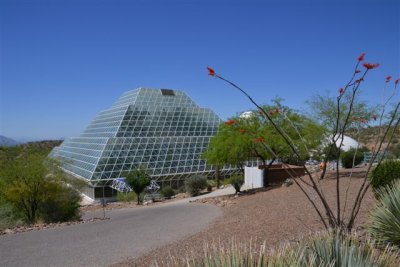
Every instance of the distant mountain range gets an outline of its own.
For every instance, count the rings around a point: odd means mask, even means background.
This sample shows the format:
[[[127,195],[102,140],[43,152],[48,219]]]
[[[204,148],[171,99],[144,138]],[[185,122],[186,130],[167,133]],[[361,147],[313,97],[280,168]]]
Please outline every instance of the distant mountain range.
[[[0,146],[15,146],[19,144],[20,144],[20,143],[10,138],[0,135]]]

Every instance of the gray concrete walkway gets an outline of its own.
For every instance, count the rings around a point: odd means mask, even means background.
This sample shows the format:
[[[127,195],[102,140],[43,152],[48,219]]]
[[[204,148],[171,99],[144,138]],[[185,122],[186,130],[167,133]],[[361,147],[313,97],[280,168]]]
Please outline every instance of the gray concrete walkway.
[[[221,214],[221,210],[216,206],[193,203],[188,204],[189,198],[184,201],[178,201],[160,205],[130,209],[123,209],[108,211],[106,215],[111,219],[89,223],[11,235],[0,236],[0,266],[105,266],[122,261],[130,257],[136,257],[158,247],[177,240],[206,228],[213,220]]]

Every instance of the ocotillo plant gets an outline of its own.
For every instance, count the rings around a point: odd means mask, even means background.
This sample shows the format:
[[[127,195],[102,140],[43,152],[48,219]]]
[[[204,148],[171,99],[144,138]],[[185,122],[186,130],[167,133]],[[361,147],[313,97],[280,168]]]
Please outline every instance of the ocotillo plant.
[[[334,126],[328,136],[331,144],[338,144],[336,147],[341,147],[344,141],[344,137],[350,126],[356,123],[360,126],[370,123],[376,123],[379,128],[379,133],[376,137],[376,143],[363,180],[354,201],[350,207],[351,212],[346,217],[347,195],[349,183],[344,198],[340,195],[340,173],[339,162],[341,154],[340,148],[333,151],[335,146],[331,145],[329,150],[323,161],[321,172],[314,173],[303,164],[307,178],[301,177],[293,179],[307,198],[317,213],[322,223],[326,229],[334,229],[341,232],[351,230],[354,226],[354,222],[360,210],[362,202],[372,180],[367,179],[374,162],[377,162],[378,166],[384,157],[378,157],[378,154],[384,154],[389,146],[400,122],[400,118],[398,114],[400,103],[399,101],[393,102],[393,96],[400,79],[395,80],[393,84],[394,88],[392,94],[385,99],[384,95],[387,85],[391,80],[391,76],[387,76],[385,80],[385,88],[382,94],[382,102],[379,116],[371,113],[370,118],[362,118],[352,117],[355,100],[359,97],[360,85],[364,83],[365,79],[369,72],[379,67],[379,64],[364,62],[365,53],[362,53],[358,58],[354,69],[349,80],[343,87],[338,90],[338,95],[336,99],[336,109],[334,121]],[[265,118],[264,123],[270,123],[283,139],[294,155],[300,159],[300,148],[285,131],[274,119],[274,114],[266,110],[251,97],[248,92],[231,81],[216,73],[213,68],[207,67],[209,75],[225,82],[245,95],[255,106],[259,110],[259,114]],[[335,208],[329,204],[323,191],[321,186],[321,182],[327,174],[327,169],[328,155],[334,153],[336,160],[336,170],[335,174],[336,184],[336,202]],[[279,155],[272,150],[264,139],[254,135],[254,142],[261,143],[268,152],[275,157],[279,158]],[[312,190],[317,196],[317,200],[314,200],[311,195]],[[289,168],[286,170],[292,178],[294,177]],[[387,111],[388,106],[392,106],[391,110]],[[304,142],[303,146],[307,148],[307,144]],[[311,188],[311,191],[305,189],[307,187]]]

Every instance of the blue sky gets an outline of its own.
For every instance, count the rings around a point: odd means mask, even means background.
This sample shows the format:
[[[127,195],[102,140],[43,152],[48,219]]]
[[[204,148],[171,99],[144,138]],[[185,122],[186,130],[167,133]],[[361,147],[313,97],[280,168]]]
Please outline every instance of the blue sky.
[[[362,88],[364,99],[372,103],[379,97],[385,76],[391,75],[397,78],[400,73],[400,1],[314,1],[310,0],[288,1],[99,1],[38,1],[0,0],[0,90],[0,134],[19,139],[23,138],[42,139],[78,136],[98,112],[109,107],[125,91],[139,87],[182,89],[201,106],[211,108],[223,119],[253,107],[244,97],[220,81],[207,76],[206,66],[212,66],[219,74],[233,80],[246,89],[261,103],[267,103],[276,96],[285,98],[285,104],[297,109],[304,109],[306,100],[316,93],[330,93],[335,95],[351,74],[358,55],[366,51],[366,62],[380,62],[381,67],[371,73]]]

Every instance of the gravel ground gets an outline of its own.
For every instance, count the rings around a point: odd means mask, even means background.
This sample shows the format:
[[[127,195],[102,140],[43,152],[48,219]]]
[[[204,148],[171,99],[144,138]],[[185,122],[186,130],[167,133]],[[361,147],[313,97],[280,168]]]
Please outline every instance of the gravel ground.
[[[242,242],[265,243],[268,249],[272,249],[289,242],[296,242],[303,236],[322,229],[323,226],[311,205],[297,186],[293,185],[288,187],[277,187],[251,194],[245,194],[239,197],[228,196],[209,199],[198,200],[198,202],[212,203],[223,208],[224,213],[206,230],[160,248],[138,258],[129,259],[114,266],[151,266],[154,262],[158,262],[159,266],[166,266],[165,260],[170,259],[171,255],[181,259],[189,253],[202,253],[204,244],[216,242],[227,243],[234,239]],[[348,194],[350,203],[354,199],[358,189],[362,182],[363,169],[354,172],[352,178],[344,177],[340,178],[341,186],[341,193],[343,202],[348,183],[351,185]],[[375,201],[373,194],[370,190],[365,197],[356,225],[360,226],[366,221],[368,213]],[[325,194],[334,207],[336,191],[335,187],[336,181],[328,177],[321,182]],[[347,211],[351,205],[347,204]]]

